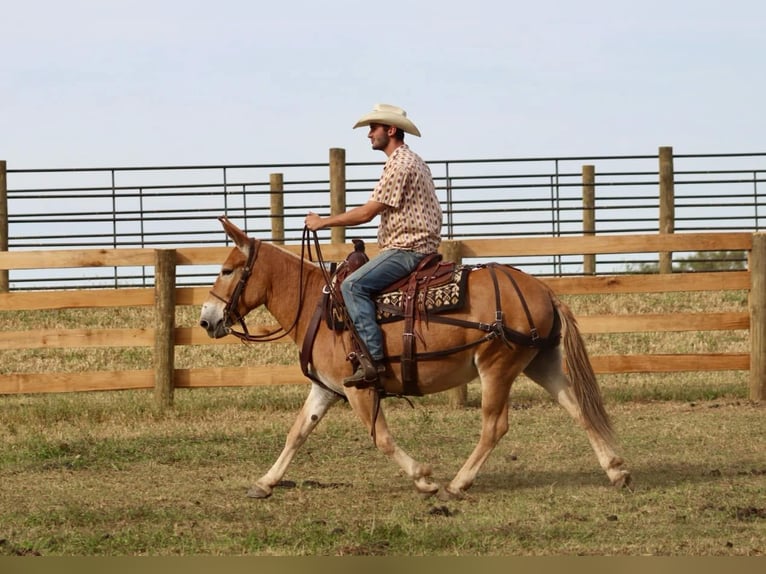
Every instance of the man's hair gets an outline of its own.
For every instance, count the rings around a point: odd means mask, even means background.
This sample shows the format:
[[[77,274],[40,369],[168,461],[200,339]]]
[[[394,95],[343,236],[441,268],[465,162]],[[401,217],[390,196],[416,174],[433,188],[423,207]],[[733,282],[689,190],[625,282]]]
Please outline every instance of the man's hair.
[[[386,130],[390,127],[395,127],[396,131],[393,137],[398,140],[403,141],[405,136],[405,133],[402,129],[395,126],[391,126],[390,124],[379,124],[386,128]]]

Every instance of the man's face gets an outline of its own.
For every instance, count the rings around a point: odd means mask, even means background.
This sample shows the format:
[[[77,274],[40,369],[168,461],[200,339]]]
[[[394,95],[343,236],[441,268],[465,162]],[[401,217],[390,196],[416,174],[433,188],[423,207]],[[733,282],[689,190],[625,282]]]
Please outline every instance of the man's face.
[[[372,145],[372,149],[377,150],[385,150],[390,142],[390,137],[388,134],[388,128],[390,127],[380,124],[371,123],[368,137],[370,140]]]

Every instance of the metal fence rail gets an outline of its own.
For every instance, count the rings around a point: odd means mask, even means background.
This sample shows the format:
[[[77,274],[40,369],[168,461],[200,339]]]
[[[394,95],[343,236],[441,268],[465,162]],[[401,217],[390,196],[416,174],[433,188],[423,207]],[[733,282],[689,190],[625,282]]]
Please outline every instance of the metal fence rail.
[[[188,245],[221,245],[226,241],[216,218],[224,213],[262,239],[272,240],[272,174],[281,174],[285,242],[299,242],[306,211],[330,212],[330,163],[44,169],[7,169],[7,249],[172,247]],[[449,239],[583,235],[584,210],[593,209],[596,234],[651,233],[660,231],[658,213],[660,209],[658,155],[634,155],[429,161],[445,216],[443,236]],[[766,178],[766,153],[732,153],[726,154],[674,155],[674,232],[758,231],[764,228],[764,182]],[[52,278],[35,271],[11,272],[11,289],[146,285],[152,283],[152,269],[125,269],[63,270]],[[345,167],[346,207],[362,204],[380,175],[382,162],[346,162]],[[582,273],[583,257],[559,257],[513,260],[532,273],[563,275]],[[645,256],[616,258],[598,255],[596,273],[616,273],[646,261]],[[583,206],[583,166],[594,166],[594,206]],[[195,271],[189,275],[179,274],[180,285],[208,284],[215,270]],[[348,230],[348,236],[374,241],[377,229],[375,223]]]

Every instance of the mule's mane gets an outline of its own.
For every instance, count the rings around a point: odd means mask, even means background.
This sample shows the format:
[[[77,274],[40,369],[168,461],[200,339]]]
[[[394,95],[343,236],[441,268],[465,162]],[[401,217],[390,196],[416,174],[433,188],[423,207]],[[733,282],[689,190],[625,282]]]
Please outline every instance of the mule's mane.
[[[261,241],[259,249],[262,255],[272,260],[269,269],[271,288],[284,293],[294,290],[301,291],[304,298],[321,281],[324,285],[324,280],[321,276],[321,270],[318,264],[289,250],[283,246]],[[254,263],[254,272],[258,274],[260,254]],[[310,285],[309,291],[304,290]],[[302,280],[303,288],[299,285]]]
[[[276,244],[275,243],[259,240],[263,246],[269,246],[274,248],[281,252],[282,252],[298,260],[300,259],[300,256],[292,251],[286,248],[285,246]]]
[[[298,254],[284,246],[261,240],[257,240],[261,243],[261,247],[266,246],[269,248],[273,248],[281,253],[286,255],[298,262],[303,258]],[[318,268],[318,263],[314,261],[309,258],[304,258],[305,262],[312,264]]]

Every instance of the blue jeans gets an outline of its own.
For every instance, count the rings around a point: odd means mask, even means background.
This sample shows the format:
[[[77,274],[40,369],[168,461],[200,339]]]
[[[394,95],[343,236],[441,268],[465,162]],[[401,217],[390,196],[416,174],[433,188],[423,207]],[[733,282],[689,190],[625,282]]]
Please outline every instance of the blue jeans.
[[[352,273],[341,283],[341,290],[349,316],[362,340],[366,345],[372,360],[380,361],[385,357],[382,333],[376,319],[375,296],[392,283],[404,277],[414,270],[425,255],[417,252],[397,249],[387,249]]]

